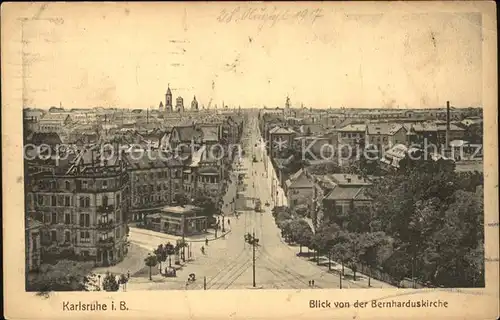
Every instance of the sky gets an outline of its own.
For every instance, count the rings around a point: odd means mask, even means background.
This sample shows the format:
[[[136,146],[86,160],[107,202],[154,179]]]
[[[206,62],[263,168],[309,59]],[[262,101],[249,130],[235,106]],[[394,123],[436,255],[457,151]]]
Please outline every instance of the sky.
[[[136,3],[124,4],[53,4],[38,12],[37,18],[24,23],[23,33],[24,87],[24,106],[45,108],[61,105],[66,108],[105,107],[134,108],[157,108],[170,85],[174,98],[182,96],[187,108],[194,97],[205,107],[225,104],[231,107],[282,107],[288,95],[293,107],[323,108],[390,107],[412,108],[443,107],[448,99],[456,107],[481,106],[482,86],[481,14],[475,13],[451,12],[419,13],[407,6],[387,9],[386,13],[333,3],[320,7],[315,4],[266,3],[247,5],[243,3],[192,4]]]

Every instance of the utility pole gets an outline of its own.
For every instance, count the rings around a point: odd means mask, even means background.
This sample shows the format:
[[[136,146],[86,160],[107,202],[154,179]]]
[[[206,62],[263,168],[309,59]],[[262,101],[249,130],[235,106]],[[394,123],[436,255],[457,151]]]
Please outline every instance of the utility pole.
[[[253,249],[253,287],[256,287],[255,272],[255,247],[256,247],[255,243],[252,245]],[[255,241],[255,234],[253,231],[252,237]]]
[[[340,285],[340,289],[342,289],[342,272],[339,272]]]
[[[253,234],[247,233],[245,236],[245,241],[251,245],[252,245],[253,257],[253,269],[252,267],[253,273],[253,286],[255,289],[256,285],[255,264],[256,260],[255,259],[255,251],[256,246],[258,246],[259,241],[260,240],[255,237],[255,232],[251,233]]]
[[[185,262],[185,215],[183,215],[182,220],[182,252],[181,254],[183,262]]]
[[[204,276],[204,281],[203,286],[204,284],[204,290],[206,290],[206,276]]]

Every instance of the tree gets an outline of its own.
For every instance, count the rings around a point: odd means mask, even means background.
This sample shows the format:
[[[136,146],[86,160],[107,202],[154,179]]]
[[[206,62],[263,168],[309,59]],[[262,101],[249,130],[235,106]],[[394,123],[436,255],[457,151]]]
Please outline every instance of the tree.
[[[329,163],[318,164],[309,166],[307,169],[309,173],[313,174],[322,175],[338,173],[342,173],[340,167],[336,164],[332,162],[327,162]]]
[[[128,283],[129,279],[125,274],[121,274],[118,282],[120,284],[123,286],[123,289],[125,292],[126,288],[126,284]]]
[[[271,212],[274,218],[278,218],[277,217],[280,212],[288,212],[289,214],[290,210],[289,207],[283,206],[277,206],[272,208]]]
[[[299,253],[302,253],[302,246],[307,245],[312,237],[313,233],[311,228],[308,223],[304,220],[300,219],[295,219],[290,222],[289,227],[290,236],[290,240],[300,245]]]
[[[177,242],[174,251],[177,257],[179,257],[178,256],[184,248],[188,246],[188,243],[184,240],[180,239],[182,240],[177,240]],[[184,255],[182,255],[182,258],[184,262]],[[178,261],[177,258],[176,260]]]
[[[480,243],[483,238],[483,220],[484,214],[482,190],[483,178],[481,173],[457,173],[448,161],[420,160],[409,160],[402,161],[400,170],[386,175],[373,185],[367,193],[373,200],[370,223],[370,231],[382,231],[391,239],[392,249],[386,260],[382,262],[379,251],[377,259],[383,270],[396,278],[411,277],[434,285],[455,286],[470,286],[483,278],[472,262],[477,255],[481,255]],[[388,253],[387,246],[383,248]]]
[[[171,256],[175,254],[176,253],[176,249],[173,244],[172,244],[169,242],[167,242],[164,247],[164,248],[169,260],[169,267],[172,267],[171,262]]]
[[[288,211],[280,211],[282,212],[278,212],[276,216],[276,220],[278,224],[282,221],[290,220],[292,217],[291,213]]]
[[[152,280],[152,267],[156,266],[158,262],[157,261],[157,257],[154,255],[148,254],[144,261],[146,266],[149,267],[149,279]]]
[[[178,205],[183,207],[184,206],[188,203],[188,199],[186,195],[182,192],[180,193],[176,193],[174,196],[174,202]]]
[[[38,273],[27,279],[27,291],[37,291],[41,294],[46,294],[52,291],[95,291],[99,290],[95,276],[91,271],[94,266],[92,262],[79,262],[67,260],[62,260],[54,265],[50,265],[44,264],[40,266]]]
[[[319,257],[321,253],[327,253],[329,258],[329,269],[331,269],[331,264],[332,250],[336,242],[340,238],[338,238],[341,231],[340,227],[334,223],[328,223],[322,225],[317,229],[315,234],[313,235],[311,243],[316,251],[317,255],[317,261],[319,264]]]
[[[335,231],[332,233],[335,235],[329,245],[329,257],[337,261],[340,261],[342,269],[342,275],[344,275],[344,267],[348,259],[348,249],[349,241],[348,232],[341,230],[337,225],[336,228],[332,225]]]
[[[196,197],[193,202],[193,205],[197,206],[203,209],[202,215],[206,217],[209,221],[217,212],[217,210],[216,205],[213,199],[205,195],[201,195],[201,196]]]
[[[119,289],[119,284],[116,279],[116,276],[113,274],[109,272],[107,272],[103,280],[103,282],[102,286],[105,291],[118,291]]]
[[[372,268],[376,267],[378,260],[378,252],[381,247],[385,245],[389,242],[387,236],[382,232],[376,232],[372,233],[362,234],[361,236],[363,248],[363,252],[359,256],[361,263],[369,267],[370,271],[368,283],[370,287],[371,271]]]
[[[159,261],[160,267],[160,273],[162,273],[162,262],[165,262],[167,257],[167,255],[166,248],[162,245],[164,244],[160,244],[153,252],[156,256],[158,263]]]
[[[309,208],[306,204],[300,204],[296,206],[295,206],[293,210],[293,215],[296,217],[306,217],[308,216]]]
[[[291,240],[291,219],[287,219],[289,220],[279,220],[278,222],[278,226],[281,230],[281,234],[283,238],[284,238],[286,242],[290,242]]]

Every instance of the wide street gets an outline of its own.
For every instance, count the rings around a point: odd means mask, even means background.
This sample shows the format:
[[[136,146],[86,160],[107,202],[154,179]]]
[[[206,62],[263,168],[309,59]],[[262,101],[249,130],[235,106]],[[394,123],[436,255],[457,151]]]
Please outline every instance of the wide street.
[[[215,239],[214,234],[208,235],[209,245],[205,245],[204,237],[197,239],[188,239],[192,256],[177,272],[177,277],[167,278],[160,275],[156,268],[151,282],[145,269],[132,275],[126,290],[158,290],[181,289],[236,289],[253,288],[252,255],[252,246],[244,241],[244,234],[254,233],[260,244],[255,249],[255,274],[256,288],[271,289],[309,289],[309,281],[314,280],[316,288],[339,288],[340,280],[338,274],[329,272],[324,268],[297,256],[298,248],[290,246],[284,242],[271,214],[271,210],[274,205],[287,204],[282,189],[278,187],[278,196],[273,199],[271,195],[272,181],[276,176],[272,167],[265,153],[265,149],[258,142],[260,138],[256,118],[247,125],[247,154],[241,159],[240,171],[246,172],[243,191],[246,199],[248,210],[240,211],[238,217],[230,215],[231,202],[236,194],[234,185],[230,186],[224,199],[226,235]],[[142,229],[131,228],[129,240],[131,244],[150,251],[159,244],[176,240],[172,236]],[[343,280],[343,288],[354,288],[367,287],[367,282],[360,281]],[[254,212],[254,199],[261,199],[263,212]],[[186,285],[189,273],[196,273],[196,281]],[[372,280],[372,287],[381,287],[386,285]],[[236,174],[232,178],[233,184],[237,182]],[[200,251],[203,245],[205,249],[205,255]],[[254,154],[258,162],[252,162]],[[142,262],[144,257],[136,257]],[[163,264],[164,268],[168,262]]]

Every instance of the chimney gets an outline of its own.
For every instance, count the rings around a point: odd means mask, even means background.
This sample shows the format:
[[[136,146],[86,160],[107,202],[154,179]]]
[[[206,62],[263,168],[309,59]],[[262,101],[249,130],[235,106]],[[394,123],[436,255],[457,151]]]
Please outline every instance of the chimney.
[[[451,102],[447,101],[446,118],[446,142],[445,148],[448,149],[449,147],[449,140],[450,122],[450,103]]]

